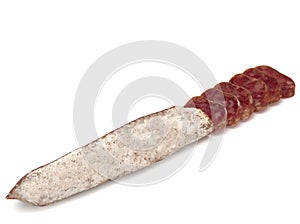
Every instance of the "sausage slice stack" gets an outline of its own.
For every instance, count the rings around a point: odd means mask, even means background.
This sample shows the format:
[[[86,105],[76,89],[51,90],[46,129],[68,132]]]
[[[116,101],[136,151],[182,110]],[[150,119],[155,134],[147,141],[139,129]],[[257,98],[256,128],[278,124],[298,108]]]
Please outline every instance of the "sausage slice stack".
[[[192,98],[186,103],[185,107],[192,107],[200,109],[206,113],[210,117],[214,124],[214,129],[218,130],[226,126],[235,126],[240,121],[247,120],[253,112],[264,111],[268,106],[277,102],[282,98],[288,98],[294,96],[295,92],[295,84],[292,79],[269,66],[262,65],[254,68],[247,69],[243,73],[235,75],[227,82],[222,82],[218,84],[213,88],[207,90],[200,95]]]

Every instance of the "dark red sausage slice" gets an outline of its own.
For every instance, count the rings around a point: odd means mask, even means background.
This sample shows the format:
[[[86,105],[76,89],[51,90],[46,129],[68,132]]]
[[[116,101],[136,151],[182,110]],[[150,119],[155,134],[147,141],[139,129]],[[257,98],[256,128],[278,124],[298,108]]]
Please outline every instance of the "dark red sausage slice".
[[[223,92],[214,88],[211,88],[202,93],[201,97],[202,96],[207,98],[207,100],[215,103],[219,103],[224,106],[225,106],[227,113],[227,126],[233,126],[237,124],[241,119],[240,112],[241,108],[238,101],[237,97],[233,96],[232,94],[226,93]]]
[[[218,103],[208,101],[205,97],[201,96],[197,96],[192,98],[186,103],[184,107],[190,107],[199,109],[203,111],[212,121],[214,125],[214,130],[219,130],[225,127],[226,127],[226,121],[227,115],[226,108],[222,105]]]
[[[245,88],[250,91],[251,94],[254,102],[255,111],[260,111],[266,108],[270,102],[268,92],[268,88],[266,84],[262,81],[258,79],[250,77],[246,75],[242,74],[237,74],[231,78],[229,82],[230,82],[236,85],[241,86]]]
[[[281,73],[269,66],[261,65],[263,66],[260,66],[256,67],[257,70],[262,71],[267,74],[271,75],[272,77],[276,78],[279,83],[281,90],[282,94],[282,98],[288,98],[294,96],[295,92],[295,84],[293,80],[287,76]]]
[[[213,87],[221,90],[225,93],[228,93],[233,95],[237,97],[239,101],[240,105],[241,108],[240,113],[241,120],[245,120],[249,118],[249,117],[254,111],[255,110],[252,96],[250,92],[250,91],[243,87],[227,82],[222,82]]]
[[[252,68],[245,70],[243,74],[244,74],[254,78],[264,81],[268,87],[268,93],[270,98],[270,102],[268,103],[273,103],[277,102],[281,99],[282,93],[279,82],[278,82],[277,78],[276,78],[269,74],[258,69],[254,68]]]

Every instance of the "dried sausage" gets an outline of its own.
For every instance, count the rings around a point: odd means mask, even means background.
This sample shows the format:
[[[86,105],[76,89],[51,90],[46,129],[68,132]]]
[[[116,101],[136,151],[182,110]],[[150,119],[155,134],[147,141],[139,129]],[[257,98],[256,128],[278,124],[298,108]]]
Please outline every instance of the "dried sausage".
[[[211,88],[203,92],[201,96],[206,97],[208,101],[219,103],[224,106],[225,106],[227,113],[227,126],[233,126],[237,124],[241,119],[241,109],[240,104],[238,100],[234,95],[227,93],[221,91],[215,88]]]
[[[250,91],[251,94],[254,102],[255,111],[260,111],[266,108],[268,105],[270,101],[268,92],[268,88],[266,84],[262,81],[258,79],[250,77],[246,75],[242,74],[237,74],[231,78],[229,82],[230,82],[236,85],[241,86],[245,88]]]
[[[243,75],[244,74],[254,78],[264,81],[265,83],[268,87],[269,101],[270,99],[269,103],[273,103],[277,102],[281,99],[282,93],[278,80],[274,77],[268,73],[267,73],[255,68],[251,68],[244,71]]]
[[[205,113],[208,115],[208,116],[212,121],[214,125],[214,130],[219,130],[225,127],[226,125],[227,113],[226,108],[222,105],[221,104],[209,101],[203,96],[197,96],[192,98],[186,103],[184,107],[191,107],[195,108],[200,109]]]
[[[240,105],[241,108],[240,113],[241,120],[245,120],[249,118],[249,116],[253,113],[255,108],[254,107],[253,99],[251,94],[250,91],[243,87],[239,86],[236,85],[229,82],[222,82],[213,87],[219,89],[225,93],[229,93],[235,96],[236,96],[239,101]]]
[[[295,92],[295,84],[293,80],[287,76],[279,72],[273,68],[269,66],[261,65],[263,66],[260,66],[256,67],[257,70],[262,71],[267,74],[271,75],[271,76],[276,78],[281,88],[282,94],[282,98],[288,98],[294,96]]]

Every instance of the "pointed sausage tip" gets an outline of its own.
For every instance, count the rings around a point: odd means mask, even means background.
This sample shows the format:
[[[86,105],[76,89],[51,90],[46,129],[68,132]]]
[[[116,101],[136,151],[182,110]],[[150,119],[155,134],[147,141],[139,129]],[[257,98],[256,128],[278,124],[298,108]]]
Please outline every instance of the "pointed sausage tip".
[[[6,199],[10,199],[8,200],[14,199],[19,200],[26,203],[34,205],[37,205],[29,201],[21,195],[20,196],[20,192],[18,192],[18,186],[20,185],[16,184],[18,185],[15,185],[11,191],[7,194]]]
[[[16,195],[14,193],[15,188],[16,186],[7,194],[6,199],[17,199]]]

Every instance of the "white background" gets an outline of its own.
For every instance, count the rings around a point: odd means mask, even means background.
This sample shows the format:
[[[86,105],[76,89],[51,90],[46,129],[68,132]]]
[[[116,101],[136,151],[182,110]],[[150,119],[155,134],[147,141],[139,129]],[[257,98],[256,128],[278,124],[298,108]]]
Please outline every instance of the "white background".
[[[188,164],[178,173],[164,182],[144,187],[132,187],[111,183],[47,207],[34,207],[14,200],[8,201],[5,196],[22,175],[34,168],[46,163],[78,147],[73,130],[73,105],[75,93],[81,78],[87,69],[99,56],[120,45],[133,41],[154,39],[174,42],[195,52],[209,66],[218,81],[226,81],[233,75],[253,66],[267,64],[292,77],[296,84],[300,83],[299,54],[300,50],[299,9],[296,1],[155,1],[52,1],[46,2],[30,1],[0,1],[0,99],[1,105],[0,128],[1,139],[0,176],[0,223],[60,223],[64,222],[87,223],[154,223],[158,222],[217,223],[299,223],[300,190],[299,109],[299,91],[294,98],[285,100],[235,128],[227,130],[220,152],[211,166],[202,173],[197,172],[206,144],[201,143]],[[132,110],[142,114],[150,112],[150,108],[140,106]],[[163,105],[153,99],[152,112]],[[190,88],[189,95],[197,94],[197,89]],[[102,133],[103,129],[97,123],[97,130]]]

